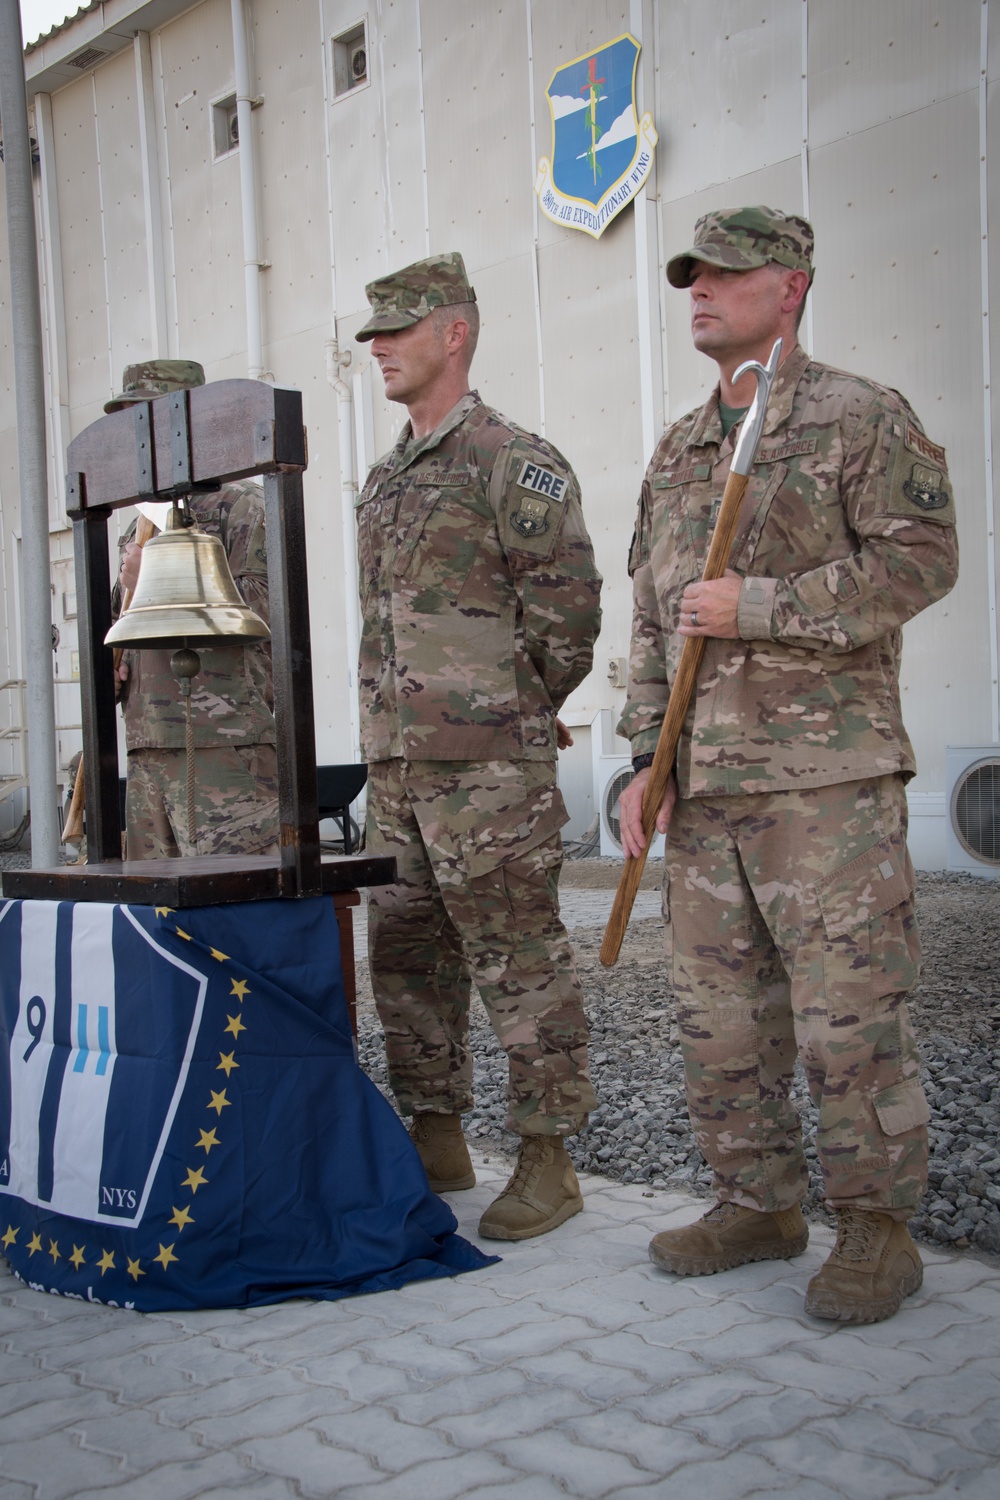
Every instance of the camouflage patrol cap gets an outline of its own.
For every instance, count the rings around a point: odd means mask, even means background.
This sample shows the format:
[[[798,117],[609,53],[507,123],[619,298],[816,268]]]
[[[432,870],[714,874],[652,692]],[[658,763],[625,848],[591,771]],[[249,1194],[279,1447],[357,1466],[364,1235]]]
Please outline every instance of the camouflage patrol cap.
[[[751,270],[773,261],[788,268],[807,270],[811,282],[813,275],[812,257],[814,244],[813,229],[806,219],[761,205],[720,210],[702,216],[696,223],[694,247],[669,259],[666,270],[667,279],[675,288],[686,288],[692,284],[693,262],[698,261],[721,268]]]
[[[206,384],[205,373],[201,364],[194,361],[167,359],[154,359],[126,367],[123,376],[123,391],[104,404],[104,412],[110,413],[137,402],[154,400],[157,396]]]
[[[356,335],[356,341],[369,341],[379,332],[398,331],[419,322],[438,307],[476,301],[475,291],[469,284],[462,256],[456,251],[418,261],[399,271],[369,283],[366,287],[366,294],[372,309],[372,316]]]

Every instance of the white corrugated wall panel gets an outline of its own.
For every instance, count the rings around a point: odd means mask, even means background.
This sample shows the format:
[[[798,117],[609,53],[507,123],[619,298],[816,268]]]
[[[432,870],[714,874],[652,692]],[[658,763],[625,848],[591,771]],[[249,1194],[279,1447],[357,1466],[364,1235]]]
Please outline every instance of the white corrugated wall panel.
[[[94,72],[97,142],[100,161],[101,195],[108,288],[113,289],[108,306],[112,379],[115,390],[125,365],[159,352],[151,346],[141,162],[137,127],[137,105],[133,51],[129,47]]]
[[[989,731],[990,664],[982,493],[983,453],[978,173],[962,166],[978,160],[978,100],[973,90],[837,141],[811,154],[812,213],[818,239],[815,320],[816,354],[833,363],[904,391],[933,441],[946,445],[957,499],[962,563],[961,585],[948,599],[928,609],[906,627],[903,682],[905,718],[918,752],[921,789],[943,785],[945,746],[960,724],[972,742]]]
[[[177,357],[198,359],[214,379],[218,373],[209,367],[246,348],[246,336],[239,164],[236,152],[213,161],[211,102],[235,90],[230,7],[226,0],[208,0],[158,33],[172,230],[171,234],[177,313]]]
[[[979,40],[982,0],[846,0],[808,0],[810,143],[812,149],[865,131],[873,125],[900,118],[935,101],[977,86],[979,70]]]
[[[89,76],[53,96],[52,107],[66,314],[66,342],[72,429],[74,434],[103,414],[103,402],[108,399],[122,371],[114,369],[109,341],[109,288],[106,278],[105,251],[95,126],[93,78]]]
[[[801,0],[701,0],[698,4],[660,6],[659,13],[659,42],[664,118],[656,123],[660,132],[658,177],[661,195],[667,200],[687,199],[711,185],[746,177],[797,152],[801,137]]]

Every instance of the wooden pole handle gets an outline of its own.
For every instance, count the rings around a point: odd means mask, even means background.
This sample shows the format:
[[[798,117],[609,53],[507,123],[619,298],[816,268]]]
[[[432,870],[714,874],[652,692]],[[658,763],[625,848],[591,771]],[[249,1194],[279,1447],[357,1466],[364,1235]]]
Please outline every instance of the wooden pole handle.
[[[674,765],[677,748],[704,655],[707,636],[685,637],[677,672],[670,693],[642,803],[642,826],[645,844],[639,856],[626,857],[599,955],[602,966],[611,967],[617,962],[655,828],[656,817],[663,800]],[[701,580],[710,581],[722,576],[727,566],[749,476],[730,472]]]
[[[70,806],[62,834],[62,842],[78,842],[82,837],[83,831],[84,786],[83,761],[82,754],[75,777]]]

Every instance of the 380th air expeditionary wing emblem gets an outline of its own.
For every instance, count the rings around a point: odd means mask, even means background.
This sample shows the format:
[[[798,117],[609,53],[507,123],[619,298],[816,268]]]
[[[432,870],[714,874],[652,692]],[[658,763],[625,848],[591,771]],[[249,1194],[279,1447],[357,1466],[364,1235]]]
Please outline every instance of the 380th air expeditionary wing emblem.
[[[639,121],[636,106],[636,75],[640,44],[627,32],[613,41],[556,69],[547,89],[553,128],[552,155],[539,161],[535,185],[542,211],[554,222],[589,233],[596,238],[644,185],[652,166],[657,136],[651,114],[645,113]]]

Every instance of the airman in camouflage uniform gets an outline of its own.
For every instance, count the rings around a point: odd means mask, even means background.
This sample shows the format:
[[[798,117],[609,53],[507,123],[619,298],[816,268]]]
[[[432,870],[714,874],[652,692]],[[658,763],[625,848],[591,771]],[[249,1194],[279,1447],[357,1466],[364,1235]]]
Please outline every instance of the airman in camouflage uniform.
[[[828,1200],[841,1222],[837,1250],[810,1286],[806,1307],[820,1317],[866,1322],[886,1317],[920,1284],[920,1259],[905,1227],[926,1186],[928,1108],[905,998],[918,976],[919,946],[912,901],[914,877],[906,846],[905,782],[916,768],[900,711],[901,626],[952,587],[957,573],[955,513],[943,450],[927,438],[906,401],[894,391],[812,361],[796,344],[795,329],[812,275],[812,230],[805,220],[761,207],[710,214],[698,222],[694,249],[668,262],[671,284],[690,288],[695,346],[717,358],[723,383],[702,407],[668,428],[645,474],[630,559],[634,605],[629,691],[620,731],[630,738],[637,775],[622,803],[628,853],[642,847],[638,807],[685,637],[706,636],[705,654],[658,827],[667,832],[665,904],[672,930],[673,973],[691,1116],[699,1146],[712,1168],[719,1202],[698,1225],[656,1236],[650,1248],[654,1262],[685,1275],[712,1272],[751,1260],[798,1255],[808,1239],[799,1204],[808,1184],[799,1122],[788,1095],[798,1052],[818,1111],[817,1148]],[[712,527],[729,469],[745,382],[734,388],[730,377],[744,358],[766,359],[779,334],[785,345],[725,579],[700,583]]]
[[[199,650],[201,669],[192,682],[191,706],[195,751],[195,839],[190,838],[187,816],[186,712],[179,681],[170,668],[171,649],[126,649],[119,673],[119,699],[123,710],[127,751],[126,827],[127,857],[137,859],[198,855],[239,855],[276,853],[278,848],[278,797],[270,644],[249,645],[225,644]],[[267,622],[269,617],[263,493],[259,484],[245,481],[191,494],[189,508],[199,528],[222,539],[235,582],[246,603]],[[106,412],[205,382],[202,366],[190,361],[155,360],[126,368],[122,393],[106,404]],[[134,524],[120,542],[123,572],[131,577],[137,567]],[[120,605],[122,576],[115,592],[115,613]]]
[[[461,1114],[474,1103],[468,1043],[470,980],[474,979],[509,1062],[509,1127],[523,1137],[518,1171],[479,1225],[483,1235],[520,1239],[553,1229],[583,1205],[562,1137],[582,1129],[593,1102],[582,994],[556,896],[566,811],[555,773],[559,706],[589,672],[600,618],[600,586],[575,477],[559,451],[490,410],[467,384],[479,313],[459,254],[425,260],[367,287],[373,314],[357,338],[371,341],[390,399],[404,401],[411,417],[394,449],[373,467],[357,505],[362,623],[360,672],[363,746],[369,763],[368,848],[397,856],[399,882],[371,891],[368,959],[385,1036],[391,1084],[404,1113],[416,1115],[411,1134],[438,1191],[470,1187],[476,1181],[461,1131]]]

